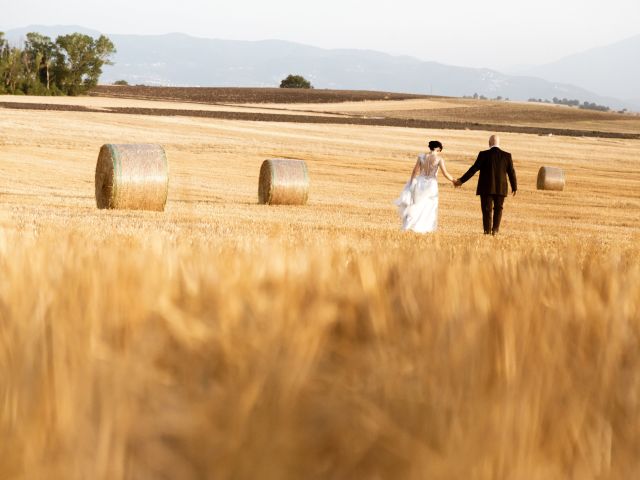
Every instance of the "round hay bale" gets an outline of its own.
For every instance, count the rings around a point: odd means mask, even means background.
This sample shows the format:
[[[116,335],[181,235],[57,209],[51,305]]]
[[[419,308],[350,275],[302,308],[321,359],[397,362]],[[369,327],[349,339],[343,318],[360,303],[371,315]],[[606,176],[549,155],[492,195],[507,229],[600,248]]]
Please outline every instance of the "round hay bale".
[[[537,178],[537,190],[548,190],[563,191],[565,184],[565,176],[563,170],[559,168],[543,166],[539,170]]]
[[[308,199],[309,179],[307,167],[305,162],[301,160],[283,159],[268,159],[263,162],[260,171],[258,194],[259,204],[298,205],[305,205]]]
[[[95,195],[98,209],[124,209],[164,211],[168,194],[168,164],[166,155],[162,146],[151,144],[106,144],[101,147],[97,163],[95,175]]]

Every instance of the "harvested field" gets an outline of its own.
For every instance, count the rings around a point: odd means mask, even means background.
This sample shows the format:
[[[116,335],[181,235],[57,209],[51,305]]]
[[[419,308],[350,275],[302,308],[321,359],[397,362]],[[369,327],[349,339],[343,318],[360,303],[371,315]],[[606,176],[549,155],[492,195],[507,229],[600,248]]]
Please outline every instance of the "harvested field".
[[[257,106],[286,111],[295,111],[322,112],[329,111],[338,112],[343,114],[356,113],[374,114],[377,112],[413,110],[423,110],[446,109],[464,106],[457,103],[457,99],[453,99],[434,97],[423,99],[389,100],[377,100],[347,101],[336,104],[262,104],[258,103],[254,104],[243,104],[248,107]]]
[[[504,148],[513,154],[520,190],[506,201],[501,237],[483,237],[474,180],[457,191],[440,179],[440,229],[432,235],[401,234],[393,204],[427,139],[441,139],[450,173],[460,177],[486,144],[490,132],[295,122],[299,116],[276,122],[159,114],[170,109],[116,104],[99,111],[0,109],[0,478],[103,479],[424,479],[634,479],[640,471],[640,266],[640,140],[502,134]],[[155,143],[164,146],[170,165],[169,194],[165,212],[97,210],[94,195],[95,154],[103,143]],[[256,191],[261,162],[276,157],[304,159],[311,181],[307,206],[258,206]],[[561,167],[567,176],[564,192],[537,191],[536,178],[541,165]]]
[[[131,109],[143,111],[149,109],[162,111],[167,110],[174,110],[178,112],[187,112],[191,111],[233,113],[240,112],[244,114],[273,114],[274,110],[268,107],[239,105],[239,106],[219,104],[198,104],[168,100],[162,101],[146,100],[130,98],[84,97],[46,97],[1,95],[0,100],[0,106],[15,108],[43,110],[107,112]],[[344,116],[344,114],[334,114],[311,111],[292,111],[288,115],[315,116]]]
[[[96,108],[75,104],[20,102],[0,102],[0,108],[26,110],[85,112],[104,112],[118,114],[130,114],[156,116],[179,116],[248,121],[347,125],[390,126],[420,129],[481,130],[491,130],[503,132],[549,135],[628,139],[640,139],[640,133],[543,127],[455,122],[435,120],[426,120],[363,115],[359,116],[337,112],[331,113],[303,113],[299,111],[289,111],[272,109],[268,111],[257,112],[252,109],[244,111],[236,107],[223,110],[202,110],[192,109],[182,110],[175,108],[104,107]]]
[[[224,212],[237,212],[238,220],[264,214],[273,222],[333,225],[334,221],[317,215],[318,210],[310,208],[287,210],[288,218],[246,205],[256,202],[257,174],[264,159],[278,157],[299,158],[307,161],[310,177],[314,179],[308,202],[331,216],[338,215],[355,228],[364,219],[365,224],[395,230],[397,223],[390,203],[399,192],[425,140],[433,137],[443,141],[450,171],[460,176],[474,160],[478,150],[485,147],[489,132],[425,130],[372,126],[236,121],[203,118],[148,116],[84,112],[65,112],[2,110],[0,193],[3,204],[20,209],[32,202],[44,208],[71,207],[69,221],[74,221],[73,207],[94,208],[93,184],[96,153],[103,143],[156,143],[165,146],[172,170],[167,211],[193,222],[191,209],[195,207],[212,219]],[[640,142],[633,140],[545,137],[534,135],[504,134],[505,147],[513,153],[522,189],[512,208],[519,208],[508,221],[516,222],[516,233],[527,233],[534,226],[559,234],[569,231],[575,234],[606,233],[624,238],[625,224],[631,226],[639,210],[608,208],[610,203],[637,206],[640,177],[636,162],[640,155]],[[443,185],[441,218],[445,225],[449,215],[463,216],[451,225],[454,231],[474,232],[476,227],[463,219],[476,219],[476,199],[471,187],[462,191],[469,195],[460,195]],[[541,196],[535,189],[539,166],[548,164],[564,168],[567,178],[567,191],[560,195]],[[608,169],[595,176],[593,169],[605,157]],[[362,206],[354,210],[335,209],[344,203]],[[545,210],[554,214],[545,219],[533,214]],[[585,197],[593,209],[586,212],[583,207]],[[362,183],[368,186],[365,192],[356,187]],[[26,216],[40,217],[37,210]],[[540,197],[546,202],[541,211]]]
[[[386,125],[403,126],[421,128],[465,128],[490,129],[520,133],[549,133],[574,135],[573,131],[590,135],[601,132],[618,137],[622,134],[640,135],[640,115],[601,112],[558,105],[549,105],[526,102],[482,101],[456,98],[397,94],[392,93],[281,89],[231,89],[159,88],[156,92],[154,87],[117,87],[99,86],[94,93],[103,96],[155,99],[161,98],[176,101],[190,101],[207,104],[233,104],[238,107],[255,108],[259,107],[277,110],[284,114],[294,114],[300,111],[344,115],[352,117],[373,117],[377,120],[385,119]],[[305,91],[311,100],[305,101]]]
[[[92,90],[91,95],[98,96],[145,99],[150,100],[167,100],[211,104],[223,103],[228,104],[265,103],[288,104],[302,103],[307,104],[384,100],[397,100],[429,98],[423,95],[368,91],[354,91],[311,89],[250,88],[211,88],[177,87],[114,86],[101,85]]]
[[[468,100],[459,100],[459,104],[453,108],[443,108],[435,110],[428,109],[404,110],[389,110],[381,114],[394,118],[417,119],[426,119],[446,122],[479,123],[514,126],[543,126],[554,129],[558,128],[588,130],[593,129],[613,132],[640,133],[640,117],[636,115],[594,111],[559,105],[539,105],[531,103],[489,102],[470,104]]]

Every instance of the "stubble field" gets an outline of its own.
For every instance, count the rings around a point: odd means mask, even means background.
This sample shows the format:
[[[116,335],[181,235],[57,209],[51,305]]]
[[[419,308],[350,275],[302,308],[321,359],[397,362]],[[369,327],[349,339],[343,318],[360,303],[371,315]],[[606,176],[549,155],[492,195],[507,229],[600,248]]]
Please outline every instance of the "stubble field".
[[[540,478],[632,478],[640,473],[640,168],[639,140],[502,134],[503,148],[513,153],[520,189],[506,203],[501,237],[481,236],[481,218],[474,180],[457,191],[441,179],[439,231],[432,235],[401,234],[393,203],[427,139],[441,139],[449,169],[455,177],[465,172],[492,131],[430,130],[376,126],[262,122],[85,112],[0,110],[0,478],[293,478]],[[169,199],[165,213],[97,211],[93,193],[94,166],[102,143],[162,143],[170,161]],[[263,159],[278,156],[306,159],[312,181],[308,206],[270,207],[256,205],[258,172]],[[560,166],[568,175],[564,193],[536,191],[535,178],[540,165]],[[375,101],[358,109],[380,115]]]

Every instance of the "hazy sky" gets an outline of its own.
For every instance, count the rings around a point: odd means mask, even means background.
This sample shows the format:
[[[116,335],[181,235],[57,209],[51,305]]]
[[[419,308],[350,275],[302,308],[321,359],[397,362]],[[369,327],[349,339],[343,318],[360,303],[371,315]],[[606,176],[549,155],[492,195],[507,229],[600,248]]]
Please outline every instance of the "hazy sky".
[[[385,1],[371,0],[228,0],[224,1],[188,0],[58,0],[0,0],[0,31],[34,24],[59,25],[77,24],[109,33],[157,33],[182,32],[204,37],[253,40],[273,38],[295,41],[328,48],[362,48],[409,55],[450,64],[504,68],[508,66],[545,63],[582,50],[611,43],[640,33],[640,0],[444,0],[440,1],[394,0]]]

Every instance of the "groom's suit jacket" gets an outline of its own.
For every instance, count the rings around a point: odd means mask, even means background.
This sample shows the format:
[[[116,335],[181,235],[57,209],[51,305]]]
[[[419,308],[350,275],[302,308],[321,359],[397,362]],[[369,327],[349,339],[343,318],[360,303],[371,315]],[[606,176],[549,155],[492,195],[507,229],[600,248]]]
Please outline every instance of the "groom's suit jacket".
[[[473,177],[476,172],[480,172],[476,194],[479,195],[495,195],[508,196],[507,175],[513,192],[517,190],[517,182],[511,154],[502,150],[497,147],[492,147],[491,149],[480,152],[475,163],[469,169],[459,180],[464,183]]]

